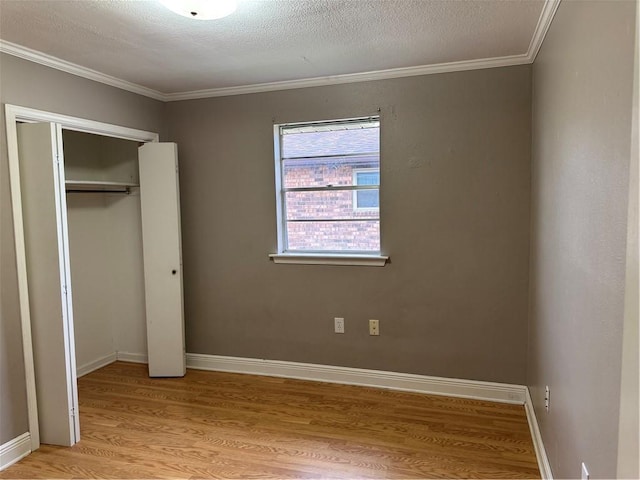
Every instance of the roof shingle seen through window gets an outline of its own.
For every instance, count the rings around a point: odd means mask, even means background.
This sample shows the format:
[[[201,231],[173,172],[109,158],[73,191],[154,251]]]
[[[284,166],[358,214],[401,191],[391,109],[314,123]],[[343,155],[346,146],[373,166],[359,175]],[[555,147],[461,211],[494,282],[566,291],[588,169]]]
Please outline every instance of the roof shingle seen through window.
[[[282,141],[283,157],[287,158],[296,157],[309,157],[331,155],[370,153],[379,151],[379,127],[358,129],[317,132],[299,133],[284,135]]]

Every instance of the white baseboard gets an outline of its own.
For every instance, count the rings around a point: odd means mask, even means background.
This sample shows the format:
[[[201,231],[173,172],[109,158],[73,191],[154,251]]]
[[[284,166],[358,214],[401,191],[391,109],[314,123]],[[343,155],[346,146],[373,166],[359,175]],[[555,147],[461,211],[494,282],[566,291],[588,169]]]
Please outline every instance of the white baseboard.
[[[550,465],[543,442],[539,428],[532,399],[528,388],[526,388],[526,394],[525,409],[535,451],[542,480],[553,480],[553,477]]]
[[[94,361],[81,366],[77,368],[76,376],[79,378],[83,376],[107,365],[116,361],[117,359],[117,355],[115,352],[105,356]]]
[[[146,364],[148,363],[148,355],[143,353],[139,353],[123,352],[117,351],[83,366],[77,369],[77,376],[80,377],[105,366],[117,361]]]
[[[77,377],[79,378],[116,361],[122,361],[136,363],[141,363],[145,364],[148,363],[148,358],[146,354],[125,352],[114,352],[87,364],[77,368]]]
[[[148,358],[147,354],[136,353],[122,352],[116,352],[116,360],[121,361],[135,363],[139,363],[148,364]]]
[[[31,440],[29,432],[27,432],[11,440],[0,446],[0,471],[1,471],[12,465],[31,453]]]
[[[437,377],[373,370],[303,363],[245,358],[187,353],[187,368],[300,379],[389,389],[494,401],[506,403],[525,404],[526,386]]]

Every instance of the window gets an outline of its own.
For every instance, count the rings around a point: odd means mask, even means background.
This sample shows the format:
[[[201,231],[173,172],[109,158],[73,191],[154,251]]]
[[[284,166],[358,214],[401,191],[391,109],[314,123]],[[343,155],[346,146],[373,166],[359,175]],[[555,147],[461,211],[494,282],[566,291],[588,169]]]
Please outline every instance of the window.
[[[361,254],[380,255],[380,219],[379,215],[380,159],[379,151],[380,124],[377,116],[364,119],[356,119],[298,124],[276,125],[276,181],[278,216],[279,254],[327,254],[338,255]]]

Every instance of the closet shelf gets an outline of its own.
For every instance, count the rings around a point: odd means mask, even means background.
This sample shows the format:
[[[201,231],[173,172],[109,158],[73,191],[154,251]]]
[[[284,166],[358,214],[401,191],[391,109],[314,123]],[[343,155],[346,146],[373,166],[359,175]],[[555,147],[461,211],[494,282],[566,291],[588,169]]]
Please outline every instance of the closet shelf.
[[[115,192],[128,193],[132,187],[139,187],[139,184],[124,182],[102,181],[95,181],[65,180],[65,190],[68,192]]]

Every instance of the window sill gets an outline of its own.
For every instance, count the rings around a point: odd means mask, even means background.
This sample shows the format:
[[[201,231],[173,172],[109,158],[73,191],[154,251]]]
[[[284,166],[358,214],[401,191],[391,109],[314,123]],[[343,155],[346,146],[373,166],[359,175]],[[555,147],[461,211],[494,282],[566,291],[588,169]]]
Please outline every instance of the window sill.
[[[269,257],[277,264],[294,264],[317,265],[363,266],[383,267],[389,259],[389,256],[358,254],[297,254],[284,253],[280,254],[270,254]]]

